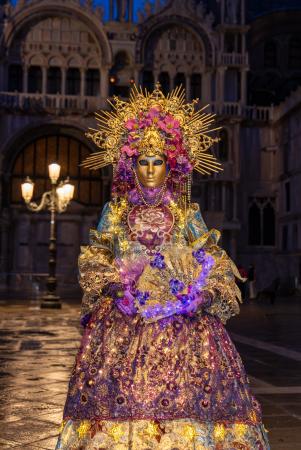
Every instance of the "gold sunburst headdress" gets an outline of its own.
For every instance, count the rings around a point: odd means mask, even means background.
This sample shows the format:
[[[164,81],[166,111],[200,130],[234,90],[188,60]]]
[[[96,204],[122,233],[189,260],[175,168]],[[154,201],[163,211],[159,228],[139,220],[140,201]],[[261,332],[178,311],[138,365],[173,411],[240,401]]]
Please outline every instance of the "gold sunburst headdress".
[[[103,111],[95,114],[98,125],[97,129],[90,128],[86,134],[101,150],[89,156],[81,165],[91,169],[98,169],[111,164],[116,165],[122,157],[131,158],[143,153],[148,155],[160,153],[165,154],[171,168],[179,171],[188,172],[193,169],[202,174],[208,174],[222,170],[221,165],[212,154],[208,152],[209,148],[220,139],[210,136],[210,133],[221,128],[211,128],[215,114],[203,112],[206,107],[196,111],[195,107],[198,100],[194,100],[190,103],[185,103],[185,90],[179,86],[166,96],[160,89],[161,84],[157,83],[154,91],[150,93],[134,86],[128,102],[123,101],[117,97],[113,97],[113,102],[108,100],[114,111]]]

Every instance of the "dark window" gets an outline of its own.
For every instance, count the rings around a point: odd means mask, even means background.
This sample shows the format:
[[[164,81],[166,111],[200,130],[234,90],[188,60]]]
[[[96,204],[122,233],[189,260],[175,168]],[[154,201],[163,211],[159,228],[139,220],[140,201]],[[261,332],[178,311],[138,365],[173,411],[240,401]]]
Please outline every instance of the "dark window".
[[[142,74],[142,85],[144,89],[145,87],[148,91],[152,91],[154,87],[154,79],[152,71],[148,70],[144,70]]]
[[[275,244],[275,219],[274,200],[267,198],[254,198],[250,200],[249,206],[248,229],[248,241],[249,245],[274,246]]]
[[[41,67],[37,66],[31,66],[28,71],[28,92],[31,93],[41,93],[42,91],[42,71]]]
[[[177,73],[174,79],[174,85],[175,87],[182,86],[185,90],[186,85],[186,81],[185,74],[183,73]]]
[[[170,42],[170,50],[172,51],[176,50],[177,44],[176,40],[175,39],[171,39]]]
[[[224,45],[225,51],[226,53],[230,53],[235,52],[235,34],[233,33],[225,33],[225,38]]]
[[[117,72],[126,68],[129,64],[130,63],[129,58],[127,53],[123,51],[119,51],[115,56],[114,61],[113,71]]]
[[[48,69],[47,76],[47,92],[50,94],[54,94],[61,93],[61,79],[62,77],[61,72],[61,68],[57,67],[51,67]]]
[[[286,142],[283,146],[283,167],[284,173],[287,173],[289,170],[290,151],[290,142]]]
[[[167,95],[170,89],[170,78],[168,73],[166,72],[161,72],[159,76],[159,81],[161,85],[162,92],[166,95]]]
[[[261,214],[259,206],[255,203],[253,203],[251,207],[249,209],[249,245],[260,245],[261,243]]]
[[[100,74],[98,69],[88,69],[86,72],[86,91],[85,95],[90,96],[98,96],[100,91]]]
[[[89,149],[79,141],[71,137],[62,135],[51,135],[49,136],[40,138],[25,146],[18,155],[13,166],[11,182],[10,199],[11,203],[23,203],[21,196],[21,184],[28,175],[35,182],[34,191],[34,197],[39,200],[44,192],[50,189],[48,173],[48,165],[52,162],[57,161],[61,166],[61,178],[63,179],[70,175],[71,183],[75,185],[75,190],[74,199],[80,203],[92,206],[101,205],[106,198],[103,189],[103,183],[102,176],[105,171],[91,171],[79,165],[90,153]]]
[[[129,68],[130,60],[128,54],[124,51],[119,51],[115,56],[114,60],[114,64],[109,73],[109,82],[110,80],[109,88],[109,92],[110,96],[117,95],[126,98],[129,96],[130,88],[130,78],[126,82],[126,77],[128,77]]]
[[[236,69],[227,69],[225,73],[225,91],[224,93],[225,101],[230,102],[236,102],[240,100],[240,72]]]
[[[284,225],[282,229],[282,248],[283,250],[287,250],[288,248],[288,226],[286,225]]]
[[[14,91],[22,92],[23,88],[22,84],[23,82],[23,73],[22,66],[20,65],[14,64],[9,66],[8,71],[8,91],[11,92],[16,92]]]
[[[301,68],[301,39],[299,38],[295,38],[295,37],[290,39],[289,44],[289,48],[288,63],[289,67],[293,69],[297,69]]]
[[[286,182],[285,185],[285,208],[286,212],[289,212],[291,209],[291,201],[290,186],[290,182]]]
[[[220,161],[224,161],[224,162],[228,160],[229,146],[228,134],[226,130],[222,130],[220,133],[219,138],[220,136],[220,140],[218,144],[218,158]]]
[[[296,222],[294,225],[293,223],[292,237],[292,241],[295,248],[298,249],[299,247],[299,242],[298,229],[298,225]]]
[[[272,41],[269,41],[264,44],[264,67],[267,68],[273,68],[277,67],[277,46],[276,42]]]
[[[195,73],[191,75],[191,98],[193,99],[197,98],[201,99],[202,97],[202,75],[200,74]]]
[[[80,72],[78,68],[70,68],[67,70],[66,79],[66,94],[69,95],[79,95],[80,93]]]
[[[116,83],[110,83],[109,89],[110,95],[111,96],[115,95],[118,96],[125,98],[129,98],[130,88],[129,86],[114,84]]]
[[[275,212],[273,207],[271,203],[267,203],[263,208],[263,245],[271,246],[275,244]]]

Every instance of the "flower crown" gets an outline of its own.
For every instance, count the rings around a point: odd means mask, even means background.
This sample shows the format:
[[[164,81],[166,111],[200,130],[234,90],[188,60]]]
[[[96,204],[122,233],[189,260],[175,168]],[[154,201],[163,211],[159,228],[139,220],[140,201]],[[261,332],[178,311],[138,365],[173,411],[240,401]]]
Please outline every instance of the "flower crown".
[[[134,86],[131,92],[129,102],[122,101],[117,97],[113,97],[113,103],[108,100],[109,104],[113,107],[113,112],[103,111],[95,114],[98,122],[98,129],[89,128],[86,136],[94,141],[101,151],[94,153],[84,160],[83,166],[95,170],[111,164],[115,165],[122,161],[135,158],[141,154],[152,155],[160,153],[165,155],[170,169],[186,175],[194,169],[201,174],[208,174],[222,170],[221,165],[208,150],[219,139],[211,137],[207,134],[221,128],[209,129],[214,119],[214,114],[203,112],[204,108],[195,112],[195,106],[199,99],[194,100],[190,103],[185,103],[185,92],[182,87],[178,87],[165,97],[158,82],[154,91],[150,93]]]

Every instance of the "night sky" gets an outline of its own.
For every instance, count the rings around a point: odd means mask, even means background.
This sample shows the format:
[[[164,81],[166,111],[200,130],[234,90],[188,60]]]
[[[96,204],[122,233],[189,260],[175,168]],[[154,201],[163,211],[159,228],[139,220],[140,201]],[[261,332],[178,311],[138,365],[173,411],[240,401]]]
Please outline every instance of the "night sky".
[[[94,4],[96,5],[100,5],[104,6],[105,12],[105,19],[107,19],[109,7],[109,0],[94,0]],[[144,3],[145,5],[145,0],[134,0],[134,14],[135,20],[137,17],[137,10],[139,9],[143,9]],[[14,4],[16,3],[16,0],[12,0],[11,3]],[[161,0],[161,3],[163,3],[163,0]],[[150,2],[153,3],[153,1]]]

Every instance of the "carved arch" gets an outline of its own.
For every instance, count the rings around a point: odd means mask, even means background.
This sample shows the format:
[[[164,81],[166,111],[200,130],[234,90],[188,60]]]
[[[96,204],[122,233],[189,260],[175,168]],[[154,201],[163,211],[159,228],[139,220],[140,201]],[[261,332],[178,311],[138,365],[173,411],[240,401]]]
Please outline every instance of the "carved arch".
[[[186,17],[182,17],[175,15],[171,15],[169,16],[163,16],[162,18],[152,17],[145,25],[141,27],[140,33],[137,39],[136,50],[136,63],[143,64],[147,45],[153,33],[166,29],[170,26],[174,26],[174,25],[185,28],[189,31],[204,45],[205,55],[205,62],[206,66],[212,66],[213,62],[214,46],[207,32],[201,25]]]
[[[82,9],[80,6],[70,2],[70,4],[58,2],[59,1],[49,1],[47,2],[38,2],[30,4],[16,12],[12,19],[8,23],[3,33],[0,43],[0,47],[4,53],[9,49],[12,44],[14,39],[21,31],[30,27],[29,26],[49,17],[57,17],[57,16],[76,19],[86,25],[95,38],[95,40],[101,51],[105,65],[112,65],[112,51],[104,29],[101,25],[97,16],[92,13]]]

